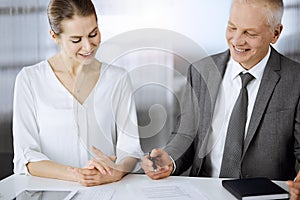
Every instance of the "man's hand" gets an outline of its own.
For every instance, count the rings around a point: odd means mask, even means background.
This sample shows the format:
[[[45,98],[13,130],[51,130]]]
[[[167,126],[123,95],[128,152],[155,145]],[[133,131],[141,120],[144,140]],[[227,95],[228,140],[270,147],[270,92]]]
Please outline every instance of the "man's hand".
[[[292,180],[286,182],[287,185],[290,191],[290,200],[300,200],[300,171],[299,171],[294,181],[290,181]]]
[[[171,175],[172,172],[174,168],[173,163],[170,157],[167,152],[166,152],[162,149],[157,148],[152,150],[150,156],[148,155],[144,156],[142,159],[142,167],[146,175],[150,177],[152,179],[156,179],[154,180],[165,178]],[[154,167],[153,158],[155,161],[156,168],[154,171]]]

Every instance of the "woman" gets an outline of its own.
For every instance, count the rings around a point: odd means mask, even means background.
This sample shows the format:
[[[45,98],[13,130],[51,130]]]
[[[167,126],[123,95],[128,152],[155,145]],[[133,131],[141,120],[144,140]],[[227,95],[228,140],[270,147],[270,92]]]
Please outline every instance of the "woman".
[[[140,148],[134,103],[131,97],[130,84],[125,71],[99,62],[95,57],[101,38],[97,23],[97,17],[93,3],[89,0],[51,0],[48,7],[48,17],[51,29],[50,33],[52,38],[60,48],[59,52],[52,57],[35,65],[23,68],[17,76],[15,87],[13,124],[14,144],[14,172],[44,177],[75,181],[87,186],[97,185],[120,180],[125,174],[133,170],[142,152]]]

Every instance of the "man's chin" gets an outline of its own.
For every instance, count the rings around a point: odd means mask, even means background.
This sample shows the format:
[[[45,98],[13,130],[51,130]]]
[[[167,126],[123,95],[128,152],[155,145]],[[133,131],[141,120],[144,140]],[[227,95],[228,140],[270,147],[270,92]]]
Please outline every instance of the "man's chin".
[[[233,60],[239,63],[247,62],[248,58],[247,59],[247,54],[238,54],[234,52],[232,53],[231,51],[231,56]]]

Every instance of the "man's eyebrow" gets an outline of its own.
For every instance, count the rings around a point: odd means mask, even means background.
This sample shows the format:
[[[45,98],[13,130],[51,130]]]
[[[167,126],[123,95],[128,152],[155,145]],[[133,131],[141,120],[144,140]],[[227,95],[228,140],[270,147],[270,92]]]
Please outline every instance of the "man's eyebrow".
[[[230,21],[228,21],[228,25],[233,25],[234,27],[234,24]]]
[[[249,31],[253,31],[257,32],[257,30],[255,28],[249,27],[250,28],[244,27],[244,29]],[[228,22],[229,27],[230,26],[234,26],[235,28],[235,24],[229,21]]]

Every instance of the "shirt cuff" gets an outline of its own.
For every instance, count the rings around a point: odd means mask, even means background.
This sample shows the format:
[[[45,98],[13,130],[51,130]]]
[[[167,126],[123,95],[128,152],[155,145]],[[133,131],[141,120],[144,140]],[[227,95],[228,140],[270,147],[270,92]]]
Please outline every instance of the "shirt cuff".
[[[14,173],[19,174],[23,174],[28,175],[30,174],[28,170],[26,165],[30,162],[35,162],[45,160],[49,160],[49,158],[40,152],[34,150],[28,149],[25,150],[21,152],[15,152],[14,159]]]
[[[175,174],[174,173],[176,169],[176,164],[174,160],[171,156],[169,156],[172,161],[173,165],[173,170],[171,174]]]

